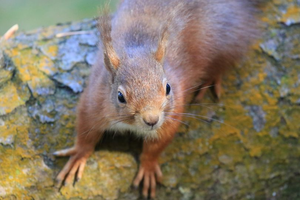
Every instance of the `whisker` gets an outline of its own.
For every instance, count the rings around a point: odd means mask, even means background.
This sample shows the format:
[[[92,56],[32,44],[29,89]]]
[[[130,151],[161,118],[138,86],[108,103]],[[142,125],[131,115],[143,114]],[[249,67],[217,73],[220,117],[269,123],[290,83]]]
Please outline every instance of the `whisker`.
[[[197,86],[193,86],[182,91],[182,93],[184,93],[195,88],[197,88],[201,86],[202,85],[195,85]]]
[[[173,113],[179,115],[193,118],[201,120],[202,121],[204,121],[200,119],[202,118],[198,118],[200,117],[210,120],[215,121],[220,123],[231,127],[235,129],[237,129],[237,128],[231,125],[216,119],[209,117],[201,115],[194,114],[190,113]]]
[[[194,104],[180,104],[172,107],[174,110],[174,108],[183,107],[195,106],[199,106],[207,108],[211,110],[213,110],[212,106],[225,107],[224,104],[210,103],[200,103],[196,104],[196,103]],[[205,105],[210,105],[208,106]]]
[[[122,122],[131,118],[133,116],[131,115],[124,115],[123,117],[119,117],[109,121],[114,123],[110,124],[109,128],[110,128],[116,124]]]
[[[167,119],[168,119],[176,121],[181,123],[187,126],[189,126],[189,124],[180,120],[167,116],[164,117]]]
[[[117,119],[110,122],[114,122],[112,123],[111,123],[109,128],[110,128],[118,123],[122,122],[126,120],[126,118],[122,119]]]
[[[212,110],[214,109],[212,107],[199,104],[199,105],[196,106],[200,106],[205,108],[209,108],[207,109]],[[172,108],[182,107],[191,106],[188,104],[183,105],[185,104],[181,105],[177,105]],[[192,104],[192,106],[193,106],[193,105]]]
[[[109,129],[118,123],[125,121],[123,120],[124,119],[120,120],[113,121],[112,125],[111,123]]]
[[[209,85],[204,87],[201,87],[201,86],[202,84],[194,86],[193,86],[187,89],[182,91],[183,93],[193,89],[196,88],[198,88],[197,90],[194,91],[196,91],[204,89],[209,88],[214,86],[214,83],[213,85]],[[199,87],[201,88],[199,88],[198,87]]]
[[[179,113],[171,113],[165,112],[168,114],[172,116],[181,116],[193,118],[199,120],[203,122],[208,123],[208,121],[204,120],[200,118],[198,118],[193,116],[183,115]]]
[[[94,129],[96,125],[93,126],[93,127],[86,131],[82,133],[79,134],[83,134],[82,135],[87,133],[87,135],[88,135],[90,131]]]
[[[176,97],[175,99],[174,97],[175,100],[184,96],[185,94],[186,96],[186,92],[190,92],[191,93],[202,90],[203,89],[209,88],[214,86],[214,84],[212,85],[207,86],[203,87],[202,88],[201,85],[194,86],[182,91],[181,95],[177,96]],[[200,88],[199,88],[197,87],[201,87]],[[194,88],[198,88],[198,89],[197,89]],[[194,90],[192,89],[196,89],[195,90]]]
[[[206,105],[219,106],[224,106],[224,104],[219,103],[221,104],[215,103],[197,103],[199,104],[195,103],[191,103],[193,104],[187,104],[190,105]]]
[[[97,126],[99,125],[100,126],[103,122],[104,121],[100,120],[96,123],[89,129],[88,130],[78,134],[84,135],[82,134],[86,134],[86,137],[88,137],[90,132]],[[117,116],[117,117],[110,120],[108,121],[110,122],[118,120],[117,123],[118,123],[125,120],[129,118],[131,116],[125,115],[119,115],[121,116]],[[110,125],[109,129],[112,125],[117,124],[115,123],[111,125]],[[111,117],[113,116],[108,116]]]

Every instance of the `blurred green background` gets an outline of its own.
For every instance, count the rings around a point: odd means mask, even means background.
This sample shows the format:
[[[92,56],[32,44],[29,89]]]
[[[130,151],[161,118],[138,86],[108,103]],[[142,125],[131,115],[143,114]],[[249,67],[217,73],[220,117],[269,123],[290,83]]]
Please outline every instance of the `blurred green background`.
[[[19,30],[29,30],[34,29],[39,27],[43,27],[56,24],[61,22],[76,21],[86,18],[92,18],[97,16],[99,12],[99,8],[105,4],[109,2],[112,10],[116,7],[117,0],[112,0],[108,1],[104,0],[0,0],[0,35],[2,35],[11,27],[15,24],[19,24]]]

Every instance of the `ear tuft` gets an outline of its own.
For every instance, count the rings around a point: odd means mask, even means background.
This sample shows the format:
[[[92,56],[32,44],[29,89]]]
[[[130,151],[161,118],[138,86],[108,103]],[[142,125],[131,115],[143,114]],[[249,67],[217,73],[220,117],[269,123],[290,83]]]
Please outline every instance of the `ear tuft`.
[[[167,43],[168,38],[168,34],[167,27],[165,27],[162,29],[162,33],[160,37],[157,49],[155,53],[155,59],[160,63],[162,63],[165,55]]]
[[[105,68],[113,74],[115,74],[117,70],[120,65],[120,61],[118,56],[115,51],[112,44],[111,31],[112,27],[111,26],[111,17],[110,17],[108,8],[106,7],[103,11],[103,15],[99,17],[99,21],[98,26],[100,33],[103,47]]]

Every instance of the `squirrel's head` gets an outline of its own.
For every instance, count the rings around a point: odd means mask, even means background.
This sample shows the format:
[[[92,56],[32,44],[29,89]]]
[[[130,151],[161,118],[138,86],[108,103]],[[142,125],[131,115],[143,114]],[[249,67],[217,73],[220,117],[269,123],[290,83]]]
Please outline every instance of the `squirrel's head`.
[[[166,31],[163,31],[157,42],[155,50],[147,49],[136,47],[126,49],[123,54],[119,57],[113,47],[110,33],[111,27],[108,21],[102,21],[100,29],[104,56],[104,64],[111,76],[111,92],[110,100],[113,104],[117,115],[110,123],[112,130],[129,130],[147,138],[159,138],[158,131],[166,120],[166,112],[170,112],[172,109],[174,100],[172,86],[168,81],[168,79],[164,72],[163,65],[163,61],[165,54],[167,35]]]

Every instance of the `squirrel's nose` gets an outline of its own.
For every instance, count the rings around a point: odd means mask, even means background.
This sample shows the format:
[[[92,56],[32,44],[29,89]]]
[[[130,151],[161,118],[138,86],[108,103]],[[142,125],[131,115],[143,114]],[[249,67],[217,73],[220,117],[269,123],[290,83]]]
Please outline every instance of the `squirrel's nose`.
[[[149,126],[153,126],[152,127],[156,124],[157,124],[157,123],[159,120],[159,116],[157,115],[147,115],[149,116],[145,116],[143,119],[143,120],[145,123],[146,124]]]

